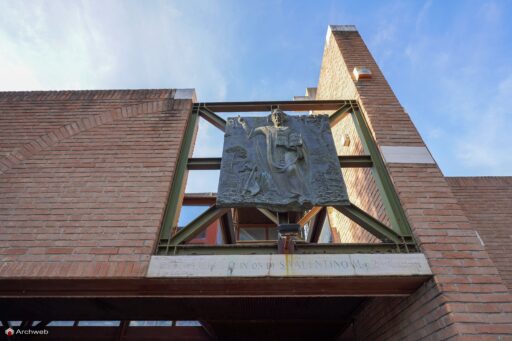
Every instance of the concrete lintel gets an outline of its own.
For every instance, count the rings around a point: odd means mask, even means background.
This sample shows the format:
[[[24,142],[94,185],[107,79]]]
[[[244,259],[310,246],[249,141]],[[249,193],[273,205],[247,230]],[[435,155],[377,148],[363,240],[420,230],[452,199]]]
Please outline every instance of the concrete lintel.
[[[380,149],[384,158],[385,162],[390,163],[408,163],[431,164],[436,164],[430,153],[426,147],[408,146],[381,146]]]
[[[191,89],[176,89],[175,96],[174,94],[174,99],[190,99],[194,102],[196,102],[197,101],[196,96],[196,92],[194,88],[189,88]]]
[[[228,278],[235,277],[249,277],[254,278],[261,277],[363,277],[386,276],[428,276],[432,274],[424,255],[420,253],[413,254],[345,254],[305,255],[219,255],[197,256],[153,256],[150,262],[147,277],[159,278],[222,277]]]

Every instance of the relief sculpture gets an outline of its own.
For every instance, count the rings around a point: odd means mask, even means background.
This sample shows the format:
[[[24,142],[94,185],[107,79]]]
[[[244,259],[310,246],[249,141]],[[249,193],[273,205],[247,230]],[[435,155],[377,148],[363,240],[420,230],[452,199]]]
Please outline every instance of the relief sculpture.
[[[302,211],[318,205],[342,205],[348,203],[347,195],[329,126],[328,115],[289,116],[279,109],[275,109],[268,117],[243,117],[229,118],[227,122],[217,201],[217,205],[224,207],[237,207],[252,206],[266,208],[276,211]]]

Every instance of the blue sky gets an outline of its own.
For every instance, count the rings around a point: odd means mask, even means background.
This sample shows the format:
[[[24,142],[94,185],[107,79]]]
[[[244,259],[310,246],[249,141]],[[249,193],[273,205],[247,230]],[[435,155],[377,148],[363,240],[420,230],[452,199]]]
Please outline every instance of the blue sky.
[[[512,175],[512,1],[201,1],[22,1],[0,0],[0,90],[144,88],[196,88],[199,101],[266,100],[290,99],[295,95],[303,95],[305,88],[317,84],[328,24],[355,24],[366,42],[402,104],[409,113],[445,175]],[[220,151],[219,135],[214,129],[201,124],[202,134],[196,155],[213,155]]]

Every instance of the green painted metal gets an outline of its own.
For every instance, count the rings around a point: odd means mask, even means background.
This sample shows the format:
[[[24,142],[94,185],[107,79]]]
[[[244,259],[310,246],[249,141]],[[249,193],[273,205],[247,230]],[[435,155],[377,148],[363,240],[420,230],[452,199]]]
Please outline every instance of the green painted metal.
[[[374,166],[372,169],[375,181],[380,191],[384,206],[391,222],[391,228],[397,233],[404,237],[412,236],[411,229],[402,207],[395,189],[377,145],[371,133],[368,125],[362,113],[357,105],[354,105],[352,112],[354,122],[361,141],[366,152],[371,156]]]
[[[190,170],[216,170],[220,169],[221,163],[221,158],[211,157],[207,158],[190,158],[188,159],[187,168]]]
[[[335,206],[333,207],[366,230],[380,239],[385,242],[393,242],[398,244],[403,243],[401,236],[391,229],[356,206],[352,204],[345,206]]]
[[[176,226],[179,215],[179,211],[181,207],[181,198],[184,190],[187,171],[187,167],[188,159],[190,154],[197,125],[198,117],[198,111],[199,105],[195,103],[188,119],[178,156],[175,170],[167,202],[167,206],[165,211],[159,238],[166,238],[169,240],[172,233],[172,227]],[[170,245],[166,245],[167,249]]]
[[[346,155],[342,156],[338,156],[341,168],[359,168],[366,167],[368,168],[374,166],[370,155]],[[221,163],[221,158],[213,157],[206,158],[188,158],[187,168],[190,170],[216,170],[220,169]]]
[[[375,244],[312,244],[296,242],[294,254],[349,254],[360,253],[364,254],[387,253],[413,253],[418,251],[414,243],[406,244],[381,243]],[[173,247],[170,253],[166,253],[164,247],[159,249],[159,255],[222,255],[261,254],[278,254],[277,242],[273,243],[224,245],[178,245]]]
[[[225,130],[226,125],[226,121],[222,118],[210,110],[204,107],[203,107],[199,109],[199,115],[214,126],[224,132]]]
[[[168,242],[171,248],[178,245],[191,240],[199,234],[205,229],[212,223],[219,218],[224,214],[228,212],[229,208],[220,208],[213,205],[204,212],[197,217],[187,225],[178,231]]]
[[[350,111],[352,108],[353,103],[351,101],[346,103],[329,116],[329,119],[330,127],[334,126],[347,115],[348,115]]]
[[[341,212],[386,243],[376,244],[309,244],[297,243],[296,253],[345,253],[404,252],[416,252],[417,248],[411,235],[410,228],[397,196],[383,160],[366,122],[355,101],[351,100],[342,101],[264,102],[218,103],[195,104],[190,115],[182,142],[162,227],[157,254],[260,254],[277,253],[277,243],[252,245],[242,244],[206,246],[181,245],[193,238],[214,221],[220,218],[226,242],[236,243],[233,226],[227,215],[230,210],[226,208],[211,207],[188,225],[172,236],[172,228],[176,226],[185,184],[187,170],[201,170],[220,169],[221,158],[189,158],[199,116],[203,117],[219,129],[224,130],[226,122],[213,111],[267,111],[277,107],[288,111],[319,110],[337,110],[330,118],[331,126],[343,118],[346,114],[351,114],[362,143],[368,155],[346,156],[339,156],[341,168],[366,167],[371,168],[392,225],[391,229],[355,206],[335,207]]]
[[[373,167],[373,162],[370,155],[346,155],[344,156],[338,156],[341,168],[369,168]]]
[[[321,111],[334,110],[339,110],[341,106],[357,103],[353,100],[305,100],[303,101],[266,101],[244,102],[224,102],[202,103],[202,107],[206,108],[213,112],[257,112],[270,111],[275,108],[279,108],[284,111],[302,111],[317,110]]]

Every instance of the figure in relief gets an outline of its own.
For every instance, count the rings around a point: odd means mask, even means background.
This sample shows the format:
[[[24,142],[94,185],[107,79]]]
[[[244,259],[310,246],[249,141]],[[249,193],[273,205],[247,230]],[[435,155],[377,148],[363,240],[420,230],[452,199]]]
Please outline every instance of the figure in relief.
[[[273,109],[270,115],[261,117],[233,117],[227,119],[217,203],[221,207],[249,207],[253,206],[265,208],[280,212],[295,211],[303,211],[317,205],[339,205],[346,204],[348,200],[330,130],[328,117],[324,115],[287,116],[281,109]]]
[[[269,117],[272,125],[256,127],[251,129],[243,118],[238,119],[240,123],[246,132],[249,139],[253,139],[260,135],[264,136],[265,144],[265,149],[261,151],[260,144],[256,142],[257,153],[263,160],[266,170],[259,178],[255,176],[257,170],[253,169],[249,177],[244,190],[254,195],[258,193],[261,186],[258,182],[263,180],[268,181],[270,177],[272,187],[281,193],[302,203],[308,200],[309,192],[308,184],[309,174],[307,155],[307,151],[301,133],[287,125],[288,116],[281,109],[274,109]]]

